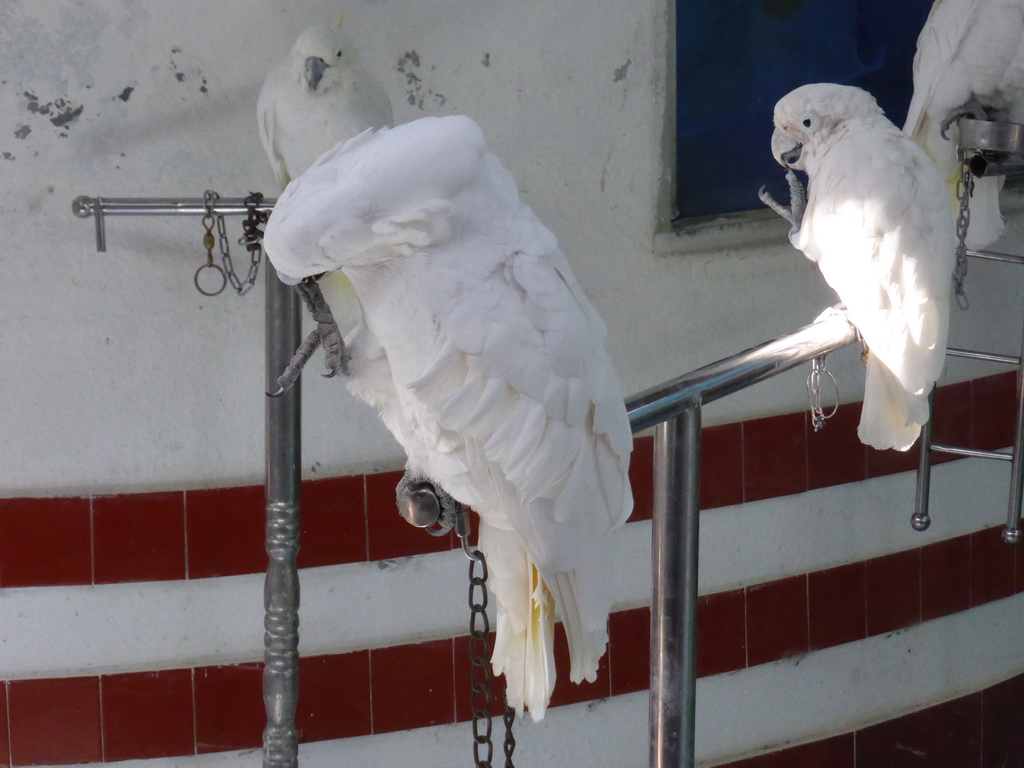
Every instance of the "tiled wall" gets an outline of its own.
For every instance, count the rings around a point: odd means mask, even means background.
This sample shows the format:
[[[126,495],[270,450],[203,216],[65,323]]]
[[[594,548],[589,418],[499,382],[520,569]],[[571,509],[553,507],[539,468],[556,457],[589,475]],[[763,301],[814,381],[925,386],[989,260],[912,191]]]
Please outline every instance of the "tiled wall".
[[[994,528],[885,556],[701,597],[699,608],[698,672],[703,676],[732,671],[885,633],[1024,591],[1024,556],[1003,544]],[[0,499],[0,587],[92,584],[214,577],[264,570],[262,487],[66,499]],[[7,681],[0,704],[0,766],[92,762],[191,754],[259,746],[264,720],[260,663],[109,675]],[[456,638],[302,659],[298,722],[304,742],[389,732],[468,719],[468,640]],[[854,437],[858,406],[844,406],[824,432],[814,434],[802,412],[704,429],[701,506],[705,509],[780,496],[913,468],[915,456],[867,450]],[[304,482],[300,567],[380,560],[454,548],[454,537],[432,538],[406,524],[394,511],[394,487],[400,472]],[[1015,376],[1008,373],[939,389],[935,440],[989,449],[1009,445]],[[645,608],[618,612],[610,620],[610,648],[593,683],[573,687],[561,674],[553,706],[643,690],[647,687],[649,611]],[[903,765],[898,762],[862,762],[904,726],[928,740],[932,715],[940,721],[957,703],[950,703],[838,738],[736,765],[852,766],[854,744],[859,765]],[[652,506],[650,438],[638,440],[631,470],[637,503],[633,519],[650,518]],[[1004,718],[996,706],[1021,688],[1019,679],[964,698],[961,704],[981,720]],[[556,645],[559,669],[567,668],[564,637]],[[957,727],[974,728],[972,719],[957,717]],[[985,749],[994,754],[992,725]],[[1018,741],[1014,760],[1024,760]]]
[[[960,768],[979,766],[983,768],[1021,768],[1024,764],[1024,731],[1019,723],[1024,697],[1024,675],[1020,675],[983,690],[891,720],[832,738],[728,764],[725,768],[896,768],[919,766],[931,768]]]

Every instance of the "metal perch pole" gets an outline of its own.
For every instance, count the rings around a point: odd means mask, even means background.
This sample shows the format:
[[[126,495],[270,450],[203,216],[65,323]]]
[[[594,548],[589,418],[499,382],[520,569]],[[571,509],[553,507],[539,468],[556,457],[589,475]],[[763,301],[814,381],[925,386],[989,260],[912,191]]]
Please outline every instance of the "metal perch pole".
[[[299,544],[300,515],[301,411],[300,381],[280,397],[266,399],[266,544],[268,564],[264,590],[265,618],[265,665],[263,685],[267,724],[264,734],[264,768],[295,768],[298,764],[295,716],[298,694],[298,636],[300,589],[296,560]],[[266,391],[277,388],[277,378],[301,342],[300,303],[296,291],[280,281],[272,268],[266,268]]]
[[[268,721],[264,736],[264,768],[295,768],[298,763],[295,718],[298,690],[298,630],[299,580],[296,562],[299,540],[300,468],[300,388],[298,383],[281,397],[267,400],[265,408],[266,445],[266,544],[268,564],[264,590],[265,618],[265,644],[264,699]],[[97,251],[106,251],[105,217],[161,215],[214,216],[247,215],[253,207],[243,198],[222,198],[212,202],[206,198],[94,198],[83,196],[74,199],[71,210],[78,218],[95,218]],[[269,264],[265,268],[266,379],[268,392],[277,388],[277,376],[284,369],[301,340],[300,303],[295,291],[281,282]],[[274,200],[265,200],[254,209],[265,214],[273,209]]]

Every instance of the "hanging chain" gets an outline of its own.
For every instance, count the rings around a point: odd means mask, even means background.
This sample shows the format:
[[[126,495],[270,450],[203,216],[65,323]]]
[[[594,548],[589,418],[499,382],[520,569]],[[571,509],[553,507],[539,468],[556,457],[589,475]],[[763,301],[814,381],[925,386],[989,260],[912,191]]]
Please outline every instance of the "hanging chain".
[[[249,213],[243,225],[244,234],[237,242],[246,248],[250,255],[250,264],[245,280],[241,280],[235,271],[230,252],[230,246],[226,228],[225,217],[214,214],[214,204],[220,197],[218,193],[212,190],[206,190],[204,194],[204,204],[206,211],[202,220],[205,231],[203,238],[203,245],[207,253],[207,262],[197,270],[194,280],[197,290],[204,295],[213,296],[221,294],[229,281],[237,294],[241,296],[249,292],[255,284],[262,256],[262,233],[258,227],[266,220],[266,216],[257,210],[264,197],[259,193],[252,193],[244,200]],[[199,283],[200,273],[204,270],[213,270],[219,273],[221,284],[215,291],[206,290]],[[213,264],[213,248],[215,244],[219,247],[223,267]],[[212,232],[215,223],[217,234],[216,240]]]
[[[469,580],[471,686],[471,700],[474,765],[478,768],[491,768],[493,755],[491,707],[491,691],[492,675],[489,659],[489,621],[486,611],[488,600],[487,582],[488,572],[485,559],[480,551],[475,549],[470,557]],[[482,575],[475,574],[478,566]],[[483,747],[484,756],[480,755]]]
[[[218,224],[218,231],[221,235],[222,255],[226,271],[233,288],[239,296],[245,295],[255,285],[262,256],[262,232],[259,228],[269,217],[256,209],[263,202],[263,194],[255,192],[244,198],[248,213],[243,225],[243,235],[237,242],[248,251],[250,258],[248,273],[244,282],[240,281],[233,268],[227,244],[227,238],[224,232],[224,218],[220,217]]]
[[[955,297],[961,310],[967,310],[969,306],[969,301],[964,290],[963,285],[968,270],[967,257],[966,238],[970,222],[969,200],[973,192],[974,183],[967,156],[962,150],[957,149],[957,157],[960,162],[960,173],[957,185],[957,196],[959,203],[959,208],[956,223],[957,246],[956,251],[956,262],[953,275],[953,284]]]
[[[513,730],[513,726],[516,714],[515,709],[507,705],[503,717],[503,721],[505,729],[505,736],[503,744],[503,749],[505,757],[505,763],[504,768],[514,768],[512,759],[516,744]]]
[[[471,707],[472,714],[473,756],[475,768],[492,768],[493,753],[491,705],[493,676],[490,664],[489,619],[487,614],[488,598],[488,570],[485,557],[479,549],[471,549],[468,543],[469,531],[469,518],[467,509],[460,504],[456,512],[455,528],[464,552],[470,561],[468,602],[470,610]],[[503,747],[505,758],[504,768],[514,768],[512,757],[515,747],[515,741],[512,728],[515,717],[515,710],[507,705],[503,717],[505,732]]]
[[[832,373],[827,369],[826,360],[826,354],[812,359],[811,364],[811,370],[806,381],[806,389],[810,403],[811,421],[815,433],[824,428],[826,420],[834,416],[838,409],[839,399],[838,385]],[[821,378],[823,374],[831,380],[835,394],[835,402],[830,411],[826,414],[821,404]]]

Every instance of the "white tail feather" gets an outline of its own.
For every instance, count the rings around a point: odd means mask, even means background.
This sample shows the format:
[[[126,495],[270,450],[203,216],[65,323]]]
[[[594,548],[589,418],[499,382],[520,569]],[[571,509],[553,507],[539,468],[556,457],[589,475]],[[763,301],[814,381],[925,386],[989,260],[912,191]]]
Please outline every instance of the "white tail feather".
[[[527,621],[520,624],[514,620],[510,612],[498,612],[495,647],[492,656],[492,667],[495,674],[504,674],[506,683],[506,702],[521,715],[524,709],[529,711],[534,722],[543,718],[555,684],[554,644],[554,626],[555,610],[553,598],[536,568],[524,554],[530,581],[530,591],[520,593],[529,598],[526,608]]]
[[[860,440],[866,444],[879,450],[890,449],[905,451],[911,447],[919,435],[921,426],[928,418],[927,393],[915,394],[907,392],[896,377],[873,353],[869,353],[866,375],[864,399],[858,433]]]

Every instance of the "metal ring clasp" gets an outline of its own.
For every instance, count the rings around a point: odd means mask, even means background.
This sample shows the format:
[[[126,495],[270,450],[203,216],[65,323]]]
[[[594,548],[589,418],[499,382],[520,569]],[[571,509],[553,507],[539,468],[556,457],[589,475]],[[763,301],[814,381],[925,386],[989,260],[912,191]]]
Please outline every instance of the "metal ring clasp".
[[[227,278],[225,272],[222,267],[212,263],[208,263],[200,266],[196,271],[194,277],[194,284],[197,290],[202,294],[206,296],[216,296],[224,291],[227,283]],[[200,274],[205,270],[213,270],[220,275],[220,285],[217,289],[212,291],[204,289],[200,283]]]

